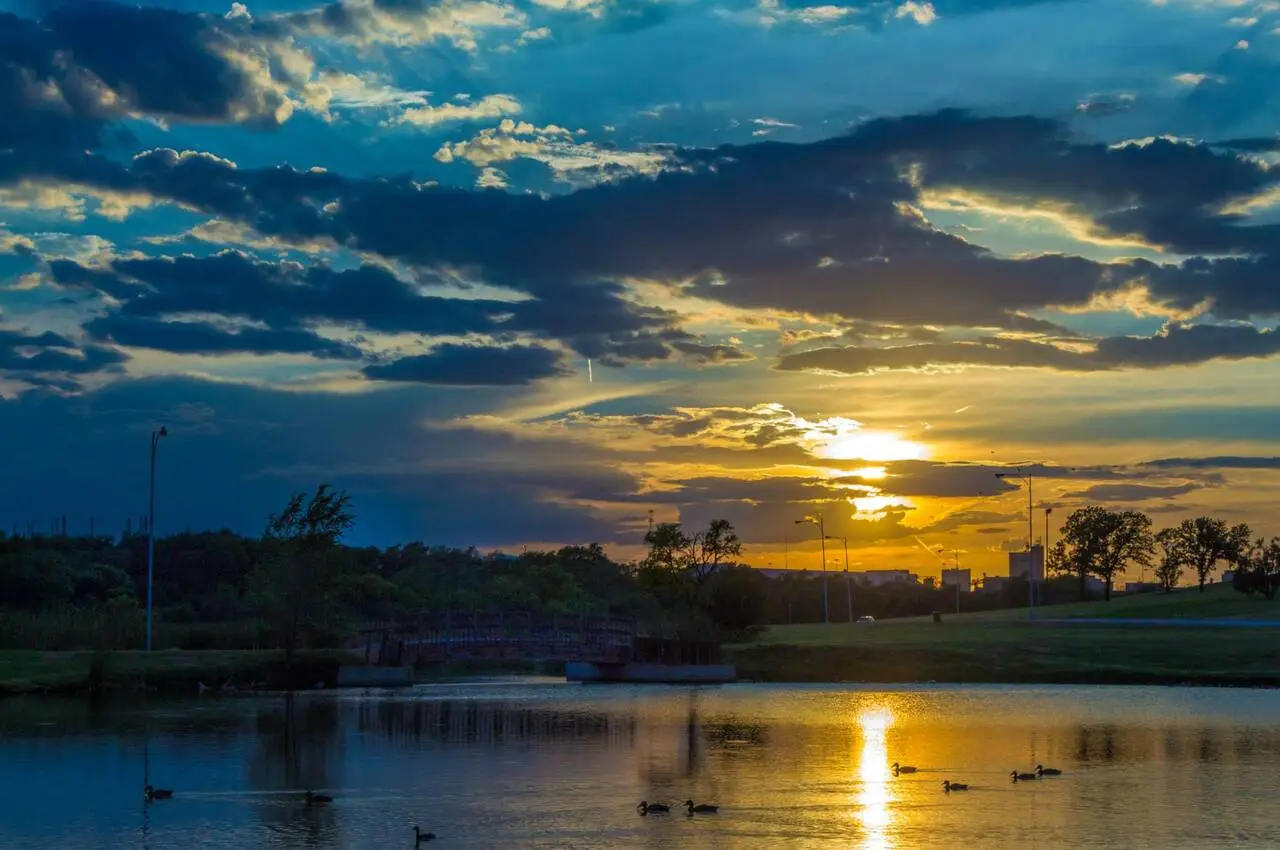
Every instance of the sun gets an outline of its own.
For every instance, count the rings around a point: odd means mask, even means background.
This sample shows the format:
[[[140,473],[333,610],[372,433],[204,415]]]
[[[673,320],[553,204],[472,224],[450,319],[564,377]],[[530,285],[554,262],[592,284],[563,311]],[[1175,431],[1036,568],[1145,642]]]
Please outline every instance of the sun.
[[[928,449],[923,445],[891,432],[856,429],[842,430],[828,436],[824,444],[817,447],[816,454],[821,457],[834,460],[864,460],[870,462],[879,462],[922,459],[928,456]]]

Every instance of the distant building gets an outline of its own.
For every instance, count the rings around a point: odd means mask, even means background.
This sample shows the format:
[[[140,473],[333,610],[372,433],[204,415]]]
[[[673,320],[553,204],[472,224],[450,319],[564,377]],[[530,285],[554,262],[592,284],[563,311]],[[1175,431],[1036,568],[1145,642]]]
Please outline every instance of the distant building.
[[[820,577],[825,573],[821,570],[805,569],[769,568],[755,568],[756,572],[767,578],[773,579],[789,577],[798,578],[815,578]],[[826,575],[831,575],[830,570]]]
[[[1134,593],[1153,592],[1161,589],[1161,584],[1154,582],[1131,581],[1124,584],[1124,593]]]
[[[1007,577],[991,576],[983,576],[980,585],[982,593],[995,593],[1003,591],[1004,588],[1008,581]]]
[[[946,587],[959,586],[963,592],[969,592],[972,578],[970,569],[943,569],[941,575],[941,586]]]
[[[863,584],[875,587],[903,584],[914,584],[919,582],[919,576],[904,569],[887,569],[883,570],[870,570],[852,573]]]
[[[921,580],[922,583],[925,588],[931,590],[936,589],[937,581],[934,577],[926,577]]]
[[[1029,570],[1031,582],[1039,583],[1045,581],[1044,549],[1042,545],[1032,545],[1030,551],[1009,552],[1009,578],[1027,580]]]

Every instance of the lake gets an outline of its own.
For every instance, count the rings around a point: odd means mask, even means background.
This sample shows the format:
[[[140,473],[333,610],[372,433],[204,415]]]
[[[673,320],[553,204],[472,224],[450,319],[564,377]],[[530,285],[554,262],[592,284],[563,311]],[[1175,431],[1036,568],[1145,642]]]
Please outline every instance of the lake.
[[[1266,690],[1037,686],[729,686],[699,689],[573,685],[551,680],[504,680],[415,687],[411,690],[221,697],[174,701],[90,703],[39,698],[0,701],[0,846],[8,850],[75,848],[412,848],[412,825],[440,834],[440,848],[875,848],[971,848],[1024,843],[1091,848],[1280,846],[1280,825],[1271,807],[1280,776],[1280,692]],[[637,815],[640,799],[676,803],[687,798],[721,805],[717,816]],[[1014,784],[1007,774],[1041,764],[1065,770],[1063,777]],[[144,775],[176,797],[143,805]],[[332,805],[307,808],[301,798],[307,787],[336,796]],[[968,793],[943,793],[943,778],[970,784]],[[893,761],[920,768],[914,775],[892,776]]]

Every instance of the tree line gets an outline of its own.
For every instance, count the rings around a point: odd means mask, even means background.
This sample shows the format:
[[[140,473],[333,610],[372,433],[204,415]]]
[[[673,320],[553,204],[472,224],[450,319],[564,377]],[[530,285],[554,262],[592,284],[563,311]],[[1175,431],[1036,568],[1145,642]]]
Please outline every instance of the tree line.
[[[676,524],[659,526],[649,535],[649,555],[635,564],[612,560],[598,543],[508,555],[411,543],[382,548],[345,546],[342,539],[356,521],[347,493],[322,486],[311,493],[296,493],[266,524],[261,536],[249,537],[226,531],[178,534],[155,538],[154,604],[160,647],[219,648],[247,645],[295,649],[338,645],[363,621],[451,610],[482,611],[519,610],[544,615],[618,615],[636,618],[648,632],[670,636],[710,638],[743,633],[760,625],[767,615],[762,576],[740,565],[742,545],[731,524],[719,519],[702,532],[689,533]],[[122,648],[140,641],[145,602],[147,538],[139,533],[121,537],[7,536],[0,532],[0,648]]]
[[[1096,505],[1075,510],[1060,529],[1060,537],[1048,555],[1049,571],[1078,580],[1081,599],[1087,598],[1087,579],[1093,576],[1104,583],[1104,598],[1110,600],[1115,579],[1133,565],[1150,568],[1162,590],[1170,591],[1179,584],[1188,569],[1194,573],[1200,592],[1204,591],[1209,575],[1223,563],[1233,569],[1233,587],[1241,592],[1273,599],[1280,588],[1280,538],[1257,538],[1247,524],[1228,525],[1223,519],[1207,516],[1186,519],[1175,525],[1155,532],[1150,517],[1138,510],[1115,511]]]
[[[714,519],[705,530],[689,531],[677,523],[656,524],[645,537],[647,554],[637,562],[614,561],[596,543],[509,555],[410,543],[383,548],[345,546],[341,540],[356,520],[346,493],[321,486],[314,493],[296,493],[255,538],[224,531],[174,534],[155,540],[157,645],[197,648],[337,646],[359,621],[449,610],[521,610],[542,614],[634,616],[651,634],[705,639],[744,636],[766,623],[821,622],[829,611],[834,623],[866,614],[884,618],[955,610],[959,598],[954,589],[911,585],[874,588],[852,583],[849,576],[768,578],[742,564],[742,542],[730,522]],[[0,648],[120,648],[141,642],[146,580],[146,537],[5,536],[0,532]],[[1236,590],[1272,599],[1280,588],[1280,539],[1256,539],[1249,528],[1202,516],[1154,533],[1149,516],[1088,506],[1069,516],[1047,561],[1054,578],[1040,597],[1045,603],[1084,598],[1089,576],[1103,580],[1108,599],[1115,579],[1134,565],[1150,566],[1162,588],[1171,589],[1191,570],[1202,586],[1217,565],[1232,566]],[[1009,581],[1000,593],[964,595],[964,610],[1017,606],[1026,602],[1026,582]]]

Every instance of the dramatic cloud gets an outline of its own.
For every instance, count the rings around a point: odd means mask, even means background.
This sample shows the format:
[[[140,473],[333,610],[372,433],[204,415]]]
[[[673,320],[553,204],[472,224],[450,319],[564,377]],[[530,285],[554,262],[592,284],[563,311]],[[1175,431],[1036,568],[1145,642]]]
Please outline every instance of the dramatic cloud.
[[[877,348],[856,346],[816,349],[781,356],[776,368],[786,371],[815,371],[842,374],[868,374],[880,371],[966,366],[1047,368],[1062,371],[1097,371],[1130,368],[1150,369],[1199,363],[1216,359],[1235,360],[1270,357],[1280,352],[1280,334],[1273,329],[1259,329],[1249,325],[1170,325],[1154,337],[1111,337],[1097,340],[1091,349],[1067,348],[1047,342],[997,338]]]
[[[1143,466],[1165,469],[1239,469],[1280,470],[1280,457],[1213,456],[1211,457],[1185,458],[1164,458],[1144,462]]]
[[[1052,458],[1029,468],[1037,495],[1063,511],[1098,500],[1176,513],[1222,505],[1262,528],[1280,421],[1265,393],[1280,346],[1280,163],[1274,9],[1259,3],[1074,3],[1046,0],[745,0],[728,6],[631,0],[266,0],[197,11],[91,2],[24,5],[0,17],[0,440],[18,446],[0,513],[22,521],[67,510],[120,522],[146,491],[137,449],[160,421],[170,425],[164,463],[203,482],[199,493],[167,481],[166,522],[257,531],[282,494],[325,480],[352,489],[368,539],[491,545],[592,540],[637,547],[649,520],[734,521],[756,561],[812,562],[819,547],[794,520],[815,510],[877,563],[917,569],[944,534],[982,570],[1003,566],[991,542],[1024,534],[1027,483],[995,477],[1019,458]],[[887,371],[885,380],[831,379]]]
[[[311,332],[297,329],[273,330],[246,328],[229,331],[204,322],[176,321],[162,321],[118,315],[92,320],[84,328],[90,335],[122,346],[153,349],[180,354],[214,355],[233,353],[268,354],[307,354],[320,358],[358,359],[362,352],[354,346],[321,337]]]
[[[469,386],[500,385],[523,385],[542,378],[552,377],[566,372],[557,353],[539,346],[520,346],[498,347],[471,345],[442,344],[427,354],[402,358],[387,364],[364,367],[364,374],[373,380],[431,384],[445,384]]]
[[[155,7],[140,7],[90,0],[86,2],[53,4],[38,22],[0,11],[0,45],[5,61],[0,67],[0,111],[7,117],[0,124],[0,147],[42,151],[50,147],[85,147],[99,143],[105,122],[137,116],[189,123],[233,123],[272,129],[288,119],[295,105],[291,90],[304,88],[310,72],[307,61],[286,44],[258,37],[243,21]]]
[[[129,323],[101,319],[90,330],[124,341],[123,333],[136,340],[146,336],[154,348],[164,338],[175,352],[202,350],[308,351],[323,356],[351,356],[352,348],[316,338],[305,325],[326,323],[369,331],[440,336],[482,334],[510,336],[524,334],[562,341],[581,354],[614,366],[636,361],[667,359],[677,350],[707,362],[746,358],[740,352],[695,344],[687,334],[675,327],[673,313],[628,302],[624,288],[611,283],[551,286],[537,291],[541,297],[507,301],[422,294],[420,284],[400,279],[382,267],[367,265],[341,271],[317,264],[260,260],[233,249],[213,255],[116,260],[107,268],[90,268],[66,259],[49,263],[53,279],[64,287],[93,290],[119,303],[121,316],[133,320],[209,313],[265,324],[273,333],[218,335],[195,324]],[[177,339],[185,331],[200,335],[200,341]]]
[[[263,24],[302,35],[328,36],[365,45],[381,43],[406,46],[444,40],[463,50],[474,51],[483,32],[489,29],[506,29],[525,28],[527,16],[507,3],[483,0],[355,0],[352,2],[337,2],[298,12],[281,15]]]
[[[39,388],[45,387],[73,392],[82,389],[75,377],[116,370],[128,359],[124,354],[110,347],[95,345],[79,346],[63,336],[50,332],[35,334],[12,330],[0,329],[0,385],[7,379]]]
[[[1069,498],[1081,499],[1094,503],[1136,502],[1161,499],[1172,499],[1203,488],[1203,483],[1185,483],[1165,486],[1138,484],[1108,484],[1096,485],[1079,492],[1070,494]]]

